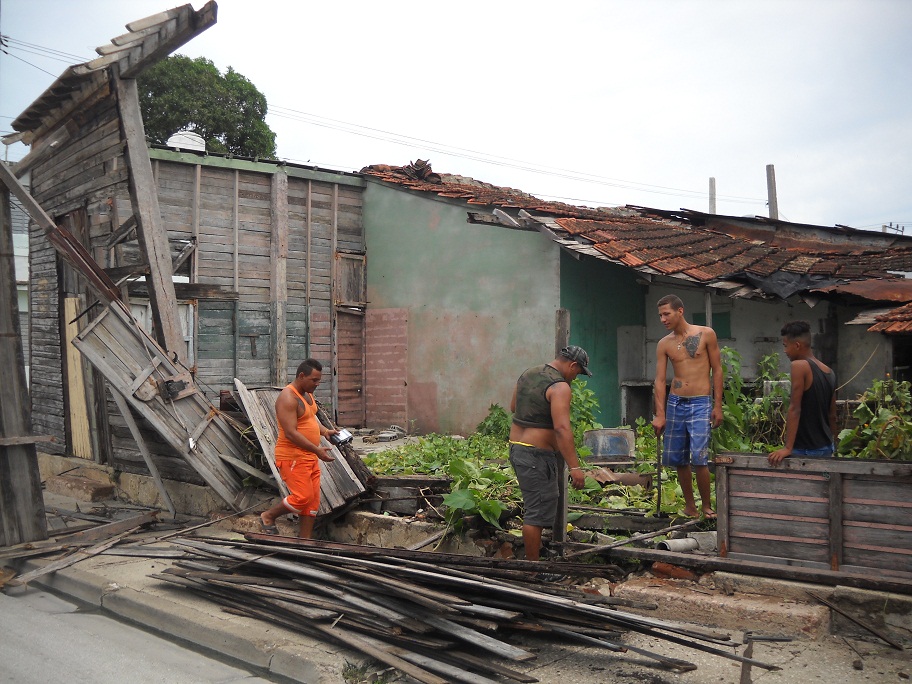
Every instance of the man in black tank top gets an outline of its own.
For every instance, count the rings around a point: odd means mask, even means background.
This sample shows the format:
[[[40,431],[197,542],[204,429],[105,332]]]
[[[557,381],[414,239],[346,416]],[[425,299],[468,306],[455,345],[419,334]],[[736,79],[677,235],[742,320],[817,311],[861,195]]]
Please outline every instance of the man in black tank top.
[[[781,330],[783,348],[791,363],[791,398],[786,420],[785,446],[769,455],[769,463],[774,466],[790,455],[807,458],[828,458],[833,456],[836,415],[836,378],[833,370],[815,358],[811,349],[810,324],[805,321],[794,321],[785,325]]]

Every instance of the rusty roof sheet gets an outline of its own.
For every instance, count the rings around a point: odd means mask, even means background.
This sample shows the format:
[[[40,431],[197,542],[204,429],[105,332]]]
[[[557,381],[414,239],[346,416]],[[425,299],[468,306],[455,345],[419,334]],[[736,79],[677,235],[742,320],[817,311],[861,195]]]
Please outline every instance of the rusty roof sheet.
[[[545,201],[516,189],[495,186],[464,177],[434,173],[427,161],[419,160],[403,167],[376,165],[363,168],[361,174],[411,190],[462,199],[474,204],[526,210],[540,223],[546,226],[563,245],[568,238],[593,248],[603,259],[646,272],[686,278],[709,285],[723,280],[750,284],[739,296],[746,296],[758,288],[766,295],[786,296],[800,292],[848,294],[872,300],[890,300],[898,294],[900,301],[912,301],[912,291],[895,272],[912,272],[912,238],[858,230],[843,226],[830,227],[788,223],[760,217],[749,218],[712,215],[688,210],[668,211],[639,207],[584,207]],[[764,283],[776,279],[777,285],[764,288]]]
[[[912,302],[912,280],[895,278],[891,280],[869,279],[855,281],[821,287],[812,291],[828,294],[850,295],[869,300],[901,303]]]

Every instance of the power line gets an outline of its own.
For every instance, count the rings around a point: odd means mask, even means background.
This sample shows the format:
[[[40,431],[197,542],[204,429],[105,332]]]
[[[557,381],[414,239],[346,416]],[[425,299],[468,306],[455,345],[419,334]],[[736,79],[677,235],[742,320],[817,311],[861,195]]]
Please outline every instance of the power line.
[[[704,192],[642,183],[613,178],[501,156],[437,142],[309,113],[286,107],[272,106],[270,115],[355,135],[485,163],[491,165],[506,167],[543,175],[621,189],[694,199],[706,197]],[[16,44],[21,51],[63,61],[82,60],[79,56],[2,35],[3,44],[8,48],[11,43]],[[766,200],[756,198],[719,195],[718,200],[735,203],[755,204]],[[55,75],[7,51],[6,53],[50,75]]]
[[[75,60],[82,62],[88,61],[82,56],[69,53],[12,38],[10,35],[2,34],[0,38],[8,47],[11,44],[24,47],[17,49],[31,48],[47,55],[48,57],[71,63]]]
[[[705,198],[705,192],[688,190],[621,180],[557,167],[553,167],[444,144],[404,135],[278,106],[272,106],[269,112],[275,116],[365,137],[468,159],[498,166],[514,168],[528,172],[623,189],[690,198]],[[733,196],[718,196],[723,201],[753,204],[766,201],[764,199]]]
[[[17,55],[11,53],[7,50],[0,49],[0,52],[2,52],[8,56],[19,60],[26,64],[35,68],[47,74],[56,79],[57,75],[54,74],[24,59],[23,59]]]

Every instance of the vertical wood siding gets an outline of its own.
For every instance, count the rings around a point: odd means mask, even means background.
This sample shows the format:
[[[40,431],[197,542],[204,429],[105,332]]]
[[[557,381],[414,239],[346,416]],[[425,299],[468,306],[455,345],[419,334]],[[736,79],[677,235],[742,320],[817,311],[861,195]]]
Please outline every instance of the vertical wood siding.
[[[196,306],[195,367],[197,382],[210,400],[217,403],[219,390],[232,388],[235,375],[250,387],[271,385],[272,291],[270,285],[272,245],[272,185],[275,165],[221,160],[215,165],[165,159],[166,154],[153,154],[153,169],[163,224],[168,234],[173,258],[194,237],[197,251],[178,273],[192,276],[193,283],[223,287],[234,295],[188,302]],[[307,355],[329,365],[333,351],[333,243],[342,251],[364,252],[361,188],[320,180],[311,180],[288,174],[287,338],[287,379]],[[116,116],[113,107],[99,105],[80,136],[33,171],[33,185],[42,205],[62,212],[88,203],[90,248],[97,261],[108,268],[142,263],[135,237],[107,250],[106,241],[131,215]],[[31,355],[36,431],[58,438],[46,450],[63,454],[66,411],[61,393],[62,373],[56,255],[40,231],[31,235]],[[340,406],[333,409],[346,425],[357,426],[363,422],[363,316],[344,314],[338,319],[338,369],[334,369]],[[114,465],[127,472],[147,472],[142,457],[122,417],[108,394],[107,415]],[[162,476],[199,483],[201,478],[135,415]],[[328,406],[334,394],[330,374],[315,395]]]

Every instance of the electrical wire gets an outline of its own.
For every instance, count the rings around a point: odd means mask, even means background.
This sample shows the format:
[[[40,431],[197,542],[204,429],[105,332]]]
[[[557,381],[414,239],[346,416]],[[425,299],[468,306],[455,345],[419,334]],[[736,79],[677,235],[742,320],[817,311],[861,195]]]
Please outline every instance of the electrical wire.
[[[19,40],[5,34],[1,34],[0,39],[7,47],[11,44],[19,46],[24,46],[17,49],[22,49],[29,48],[38,51],[38,53],[44,54],[48,57],[72,64],[74,59],[80,62],[88,61],[84,57],[35,44]]]
[[[42,72],[47,74],[56,79],[57,75],[54,74],[24,59],[23,59],[17,55],[13,54],[7,50],[0,50],[2,52],[8,56],[21,61],[26,64],[35,68]]]
[[[602,176],[560,167],[549,166],[447,144],[323,116],[287,107],[272,105],[267,115],[391,143],[492,165],[510,168],[532,173],[620,189],[701,200],[706,196],[706,192],[644,183]],[[81,56],[13,38],[5,34],[0,34],[0,51],[55,78],[54,74],[10,52],[11,47],[16,50],[68,63],[87,61]],[[729,203],[754,204],[766,204],[767,199],[739,196],[717,195],[717,200]],[[531,193],[541,197],[572,202],[596,204],[604,201],[557,196],[545,193]],[[862,228],[876,227],[885,223],[868,224]],[[301,163],[311,163],[307,161],[289,159]],[[900,225],[910,221],[893,222]],[[780,214],[787,219],[780,209]]]
[[[529,172],[610,187],[665,195],[694,198],[705,198],[705,192],[648,184],[596,175],[557,167],[552,167],[435,142],[325,117],[273,105],[267,115],[288,119],[299,122],[414,148],[436,152],[497,166],[513,168]],[[755,204],[765,202],[765,199],[734,196],[717,196],[720,200],[732,202]]]

